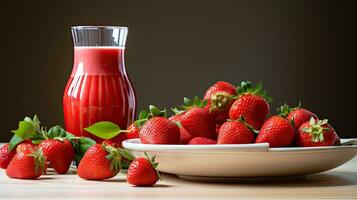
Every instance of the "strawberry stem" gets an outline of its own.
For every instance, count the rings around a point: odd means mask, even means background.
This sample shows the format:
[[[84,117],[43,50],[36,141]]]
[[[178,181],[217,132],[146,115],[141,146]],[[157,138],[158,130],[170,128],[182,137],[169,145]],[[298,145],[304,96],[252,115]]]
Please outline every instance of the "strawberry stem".
[[[303,129],[304,132],[311,134],[311,140],[316,143],[318,142],[322,142],[324,141],[324,137],[323,133],[326,131],[330,131],[328,130],[330,129],[322,126],[328,123],[328,121],[327,119],[321,120],[315,120],[312,116],[309,121],[310,127],[306,128]]]
[[[155,162],[155,160],[156,156],[152,156],[150,159],[150,156],[146,153],[148,152],[144,152],[144,154],[147,159],[151,164],[152,166],[155,170],[157,174],[158,179],[161,181],[162,181],[162,178],[160,172],[156,169],[159,163],[157,162]]]
[[[239,87],[237,87],[236,92],[238,96],[241,96],[245,94],[250,94],[260,96],[264,98],[268,103],[272,102],[274,100],[269,96],[268,96],[266,91],[262,89],[262,84],[260,81],[254,88],[250,81],[242,81]]]
[[[45,170],[45,160],[46,160],[44,156],[42,151],[40,149],[36,148],[31,154],[27,154],[27,156],[30,156],[34,158],[35,162],[35,171],[36,175],[40,174],[41,170],[43,173]]]

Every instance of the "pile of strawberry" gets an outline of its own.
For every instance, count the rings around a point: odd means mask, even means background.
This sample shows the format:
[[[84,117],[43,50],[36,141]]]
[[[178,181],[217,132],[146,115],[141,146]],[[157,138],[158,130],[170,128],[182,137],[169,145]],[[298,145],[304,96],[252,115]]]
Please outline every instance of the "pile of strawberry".
[[[340,140],[336,132],[326,119],[321,120],[313,113],[299,106],[293,108],[286,104],[282,105],[278,110],[278,114],[267,118],[270,109],[269,104],[272,100],[262,88],[262,84],[258,83],[255,87],[248,81],[244,81],[237,87],[227,82],[219,81],[206,90],[202,101],[198,96],[192,99],[184,98],[184,104],[173,108],[174,115],[168,118],[166,110],[161,110],[154,106],[150,105],[148,110],[141,111],[137,120],[125,130],[121,130],[118,125],[108,121],[98,122],[84,129],[103,141],[98,144],[92,139],[85,137],[77,137],[68,132],[58,125],[47,130],[40,126],[40,121],[36,115],[32,119],[28,117],[19,122],[19,128],[11,132],[15,133],[9,143],[0,148],[0,168],[6,169],[6,173],[10,178],[29,179],[34,179],[44,174],[49,166],[59,174],[67,173],[73,160],[76,164],[78,176],[84,179],[93,180],[101,180],[113,177],[120,171],[127,171],[127,181],[133,185],[142,186],[152,186],[161,178],[156,168],[158,164],[154,157],[150,158],[146,153],[146,157],[136,158],[129,152],[122,148],[122,140],[139,137],[143,144],[185,144],[192,145],[269,143],[270,147],[283,147],[298,146],[303,147],[340,145]]]
[[[78,176],[84,179],[91,180],[100,180],[112,178],[120,172],[118,171],[127,172],[127,179],[130,184],[141,186],[149,186],[153,185],[161,178],[156,168],[158,164],[155,161],[155,157],[150,157],[145,153],[146,157],[140,158],[135,158],[131,153],[124,149],[119,144],[115,143],[118,139],[127,138],[128,134],[119,134],[122,132],[117,125],[110,122],[103,122],[97,123],[87,129],[91,132],[104,139],[103,143],[98,144],[92,139],[85,137],[77,137],[66,131],[61,127],[57,125],[47,131],[46,128],[40,126],[40,121],[36,115],[32,119],[28,117],[19,122],[19,129],[12,131],[14,134],[10,142],[4,145],[0,149],[0,168],[6,169],[6,175],[11,178],[24,179],[35,179],[46,173],[47,168],[51,167],[57,174],[66,174],[70,168],[72,161],[76,161]],[[106,128],[118,129],[117,131],[109,130],[103,130],[103,123]]]
[[[197,96],[192,100],[184,97],[184,104],[172,109],[174,115],[168,118],[166,116],[166,110],[160,110],[154,106],[150,106],[149,111],[145,111],[140,112],[139,119],[132,125],[130,130],[137,132],[142,143],[147,144],[187,144],[191,145],[204,144],[237,144],[260,143],[269,143],[270,147],[281,147],[298,146],[303,147],[340,145],[340,140],[333,127],[329,124],[327,120],[319,120],[315,114],[299,106],[293,108],[286,104],[282,105],[278,110],[278,114],[267,118],[270,109],[269,104],[272,100],[263,89],[260,82],[254,87],[250,81],[243,81],[237,88],[228,82],[220,81],[209,87],[201,101]]]

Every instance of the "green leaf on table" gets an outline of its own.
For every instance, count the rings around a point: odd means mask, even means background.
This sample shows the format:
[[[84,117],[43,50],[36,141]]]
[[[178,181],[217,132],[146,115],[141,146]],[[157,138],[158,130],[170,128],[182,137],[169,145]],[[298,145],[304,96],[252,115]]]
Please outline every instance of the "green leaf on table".
[[[10,151],[20,143],[25,140],[21,138],[15,134],[14,134],[9,143],[9,151]]]
[[[80,138],[74,142],[73,141],[73,145],[75,152],[75,159],[76,165],[78,168],[80,161],[86,152],[91,146],[96,144],[97,143],[93,140],[89,138],[85,137],[82,137]],[[70,135],[72,135],[71,133]]]
[[[19,126],[17,130],[12,130],[11,132],[15,134],[19,137],[23,139],[27,139],[36,136],[36,130],[33,124],[27,121],[20,121],[19,124]]]
[[[102,122],[98,122],[84,129],[85,130],[90,133],[102,139],[110,139],[120,134],[121,129],[120,128],[117,124],[107,121],[100,121]]]

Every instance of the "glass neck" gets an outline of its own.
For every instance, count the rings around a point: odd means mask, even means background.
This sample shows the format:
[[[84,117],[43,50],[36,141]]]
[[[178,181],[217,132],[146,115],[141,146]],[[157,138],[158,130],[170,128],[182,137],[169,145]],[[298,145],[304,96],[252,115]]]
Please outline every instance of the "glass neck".
[[[125,47],[128,31],[128,27],[114,26],[76,26],[71,28],[74,46],[77,47],[119,47],[123,48]]]

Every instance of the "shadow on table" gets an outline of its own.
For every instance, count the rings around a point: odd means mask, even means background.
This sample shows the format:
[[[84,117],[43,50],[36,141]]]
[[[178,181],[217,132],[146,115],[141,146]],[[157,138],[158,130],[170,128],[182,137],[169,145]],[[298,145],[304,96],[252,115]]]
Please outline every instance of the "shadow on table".
[[[221,185],[225,186],[230,185],[238,185],[242,186],[247,185],[247,186],[268,187],[318,187],[341,186],[346,186],[357,185],[357,172],[334,172],[332,173],[322,173],[305,176],[280,177],[276,178],[253,178],[237,179],[233,179],[217,180],[219,179],[205,180],[209,182],[200,182],[203,184],[216,184],[217,186]],[[192,180],[182,180],[185,181],[194,181]]]

